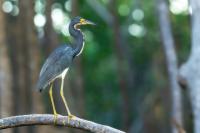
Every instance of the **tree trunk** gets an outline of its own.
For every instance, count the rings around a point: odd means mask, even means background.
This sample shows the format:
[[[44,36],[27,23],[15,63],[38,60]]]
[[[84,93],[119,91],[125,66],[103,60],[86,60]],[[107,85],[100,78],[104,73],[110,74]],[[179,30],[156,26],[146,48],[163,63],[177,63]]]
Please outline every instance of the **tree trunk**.
[[[14,102],[15,107],[14,110],[16,115],[17,114],[25,114],[37,111],[42,112],[43,108],[43,107],[39,93],[36,93],[35,88],[36,81],[38,77],[39,55],[39,51],[36,32],[35,31],[35,27],[33,23],[34,11],[34,1],[21,0],[19,3],[20,14],[16,17],[14,17],[10,15],[6,18],[7,22],[6,23],[7,36],[7,40],[9,44],[9,51],[11,59],[11,63],[13,83],[13,91],[15,94],[14,98],[15,104]],[[27,132],[34,132],[34,128],[18,128],[14,130],[17,132],[23,133]]]
[[[54,30],[53,27],[51,15],[52,10],[51,10],[52,8],[51,7],[53,3],[54,0],[47,0],[46,3],[46,8],[45,12],[46,20],[47,20],[44,29],[45,34],[44,35],[44,41],[42,45],[43,45],[44,56],[46,57],[59,45],[58,36]]]
[[[10,56],[10,61],[11,59],[10,65],[11,63],[12,84],[12,90],[14,95],[13,96],[14,105],[13,106],[13,113],[15,114],[19,114],[20,104],[19,93],[19,69],[18,56],[19,50],[18,52],[19,36],[19,23],[17,21],[16,17],[14,17],[9,14],[7,15],[6,16],[6,37],[8,44],[8,48]],[[17,133],[18,133],[18,129],[14,129],[14,132]]]
[[[124,130],[127,131],[130,126],[131,121],[131,100],[129,96],[129,86],[131,90],[132,88],[133,90],[131,83],[128,82],[129,73],[128,75],[129,70],[126,69],[124,69],[129,67],[127,63],[127,60],[125,59],[126,55],[124,54],[125,50],[124,46],[122,45],[127,45],[122,43],[122,37],[121,33],[120,28],[118,17],[116,9],[116,2],[115,0],[111,0],[110,5],[111,3],[111,10],[113,18],[113,32],[114,46],[115,54],[116,52],[118,71],[119,81],[119,85],[121,93],[122,99],[122,111],[121,109],[122,115],[122,125]]]
[[[12,91],[12,87],[11,82],[12,84],[11,77],[10,62],[8,53],[6,40],[5,19],[5,14],[0,10],[0,46],[0,82],[0,117],[6,117],[12,115],[13,105],[12,100],[13,102],[12,95],[13,97]],[[0,133],[10,133],[12,132],[12,128],[11,130],[8,130],[0,131]],[[3,1],[0,1],[0,5],[2,5]]]
[[[169,17],[167,4],[165,0],[157,0],[157,4],[158,18],[160,29],[162,39],[163,49],[164,50],[166,59],[168,72],[169,80],[171,95],[172,100],[171,101],[172,106],[171,107],[171,120],[169,121],[174,121],[180,125],[182,125],[182,100],[181,89],[178,83],[177,76],[178,72],[177,63],[177,59],[175,50],[174,41],[172,34],[170,22]],[[177,130],[173,122],[172,125],[172,132],[174,133],[178,133],[178,128]]]
[[[180,76],[182,83],[186,84],[189,89],[190,97],[191,102],[192,106],[194,122],[194,133],[200,133],[200,95],[200,71],[199,72],[200,64],[200,55],[199,57],[200,49],[200,13],[199,15],[200,9],[200,1],[198,0],[190,0],[191,10],[192,8],[191,17],[191,36],[192,40],[191,45],[192,43],[191,52],[189,58],[187,62],[181,66],[180,71]]]

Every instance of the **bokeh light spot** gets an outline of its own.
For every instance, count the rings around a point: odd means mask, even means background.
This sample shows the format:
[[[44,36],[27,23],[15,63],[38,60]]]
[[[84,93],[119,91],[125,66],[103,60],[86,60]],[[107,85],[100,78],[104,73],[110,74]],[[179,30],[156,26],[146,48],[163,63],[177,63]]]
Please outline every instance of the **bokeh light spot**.
[[[2,4],[2,8],[4,12],[9,13],[13,10],[13,5],[10,1],[6,1]]]
[[[144,14],[143,10],[139,9],[135,9],[132,13],[132,16],[134,20],[139,21],[143,20],[144,16]]]
[[[59,8],[55,8],[55,10],[54,8],[51,15],[53,22],[53,24],[56,26],[62,26],[64,19],[64,15],[63,11]]]
[[[70,36],[68,29],[69,25],[69,21],[68,23],[63,25],[61,29],[62,34],[65,36]]]
[[[35,12],[40,13],[44,13],[45,9],[45,7],[44,2],[43,2],[40,0],[36,0],[35,5],[34,9],[35,7]]]
[[[71,11],[71,0],[69,0],[65,2],[65,8],[67,11]]]
[[[19,14],[19,10],[18,6],[14,5],[13,8],[12,12],[10,13],[14,16],[20,15]]]
[[[174,14],[187,14],[188,12],[188,8],[189,4],[188,6],[188,0],[170,0],[170,4],[169,8],[170,6],[170,11]]]
[[[121,16],[127,16],[129,14],[130,10],[128,6],[124,4],[123,4],[119,6],[118,11]]]
[[[133,36],[138,37],[143,37],[145,34],[145,30],[143,26],[141,26],[143,25],[133,24],[129,26],[128,29],[129,33]]]
[[[38,27],[43,27],[45,25],[46,21],[46,19],[44,15],[40,14],[36,14],[34,18],[34,24]]]

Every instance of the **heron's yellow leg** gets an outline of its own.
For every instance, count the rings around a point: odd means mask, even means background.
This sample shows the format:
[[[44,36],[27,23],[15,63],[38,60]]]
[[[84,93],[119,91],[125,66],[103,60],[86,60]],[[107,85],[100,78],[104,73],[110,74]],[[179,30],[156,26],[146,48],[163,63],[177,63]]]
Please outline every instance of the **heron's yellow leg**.
[[[56,111],[54,102],[52,93],[52,89],[53,83],[51,83],[50,87],[49,94],[51,101],[54,115],[54,123],[56,123],[57,119],[57,115],[58,115]]]
[[[68,123],[69,121],[72,117],[74,117],[70,112],[68,105],[65,99],[64,93],[63,92],[64,78],[62,78],[61,81],[61,85],[60,94],[64,103],[66,109],[68,114]]]

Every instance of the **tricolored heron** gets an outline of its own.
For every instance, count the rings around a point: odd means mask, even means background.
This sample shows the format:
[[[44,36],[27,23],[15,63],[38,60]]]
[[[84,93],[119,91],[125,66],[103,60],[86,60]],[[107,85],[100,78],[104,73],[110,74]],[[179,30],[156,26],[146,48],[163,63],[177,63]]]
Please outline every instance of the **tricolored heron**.
[[[90,21],[80,17],[76,17],[72,19],[69,25],[69,31],[70,35],[74,38],[72,45],[63,45],[54,50],[47,59],[42,67],[42,68],[39,75],[39,79],[37,84],[37,88],[38,88],[40,92],[45,89],[49,84],[50,86],[49,93],[53,109],[54,116],[54,120],[55,122],[57,118],[57,114],[53,98],[52,92],[52,88],[54,80],[58,78],[61,78],[60,94],[63,101],[68,114],[69,118],[72,118],[73,115],[71,114],[63,93],[64,79],[67,72],[73,60],[76,56],[80,55],[84,47],[84,40],[83,35],[80,29],[79,30],[79,26],[83,25],[87,25],[87,24],[91,25],[95,25],[94,23]]]

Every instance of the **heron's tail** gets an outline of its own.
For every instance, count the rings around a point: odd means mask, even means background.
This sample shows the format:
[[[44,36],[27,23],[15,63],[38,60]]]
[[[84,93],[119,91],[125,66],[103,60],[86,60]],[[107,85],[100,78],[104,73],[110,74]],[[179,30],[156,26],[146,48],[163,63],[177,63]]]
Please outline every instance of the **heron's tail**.
[[[39,79],[37,83],[36,87],[39,92],[41,92],[46,88],[48,84],[44,83],[43,80]]]

